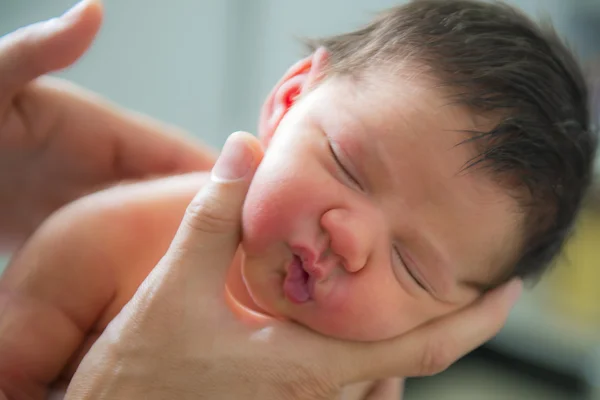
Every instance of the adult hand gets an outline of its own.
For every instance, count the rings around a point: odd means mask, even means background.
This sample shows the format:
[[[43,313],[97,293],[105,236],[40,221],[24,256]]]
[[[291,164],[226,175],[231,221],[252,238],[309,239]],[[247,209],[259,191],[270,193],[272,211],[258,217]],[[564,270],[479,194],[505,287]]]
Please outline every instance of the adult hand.
[[[98,97],[64,81],[40,76],[66,67],[74,63],[89,47],[101,25],[102,7],[98,1],[88,0],[79,4],[61,17],[25,27],[0,38],[0,250],[15,246],[22,241],[52,212],[66,203],[106,185],[126,179],[138,179],[149,176],[210,169],[213,165],[216,153],[193,142],[174,129],[144,117],[119,109]]]
[[[322,336],[292,323],[258,316],[228,303],[224,288],[226,275],[240,241],[242,205],[253,174],[262,154],[258,142],[249,135],[236,135],[229,139],[213,171],[214,179],[203,188],[191,203],[167,253],[142,284],[132,299],[109,325],[84,358],[71,382],[66,399],[161,399],[165,398],[224,399],[256,398],[265,399],[334,399],[345,384],[398,376],[430,375],[441,371],[461,356],[494,335],[503,324],[521,289],[520,283],[515,281],[488,294],[475,304],[456,313],[423,326],[392,340],[374,343],[346,342]]]

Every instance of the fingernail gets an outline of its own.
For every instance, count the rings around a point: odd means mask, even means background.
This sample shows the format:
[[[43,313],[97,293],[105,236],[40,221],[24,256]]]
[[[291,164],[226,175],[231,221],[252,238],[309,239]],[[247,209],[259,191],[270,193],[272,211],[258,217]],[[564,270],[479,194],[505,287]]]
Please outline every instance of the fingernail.
[[[520,297],[522,293],[523,287],[523,283],[521,279],[516,278],[511,281],[506,289],[507,293],[507,297],[508,297],[512,305],[513,305],[517,302]]]
[[[211,177],[213,181],[234,181],[245,177],[251,169],[253,161],[253,154],[243,137],[242,133],[235,133],[229,136],[215,165],[212,170]]]

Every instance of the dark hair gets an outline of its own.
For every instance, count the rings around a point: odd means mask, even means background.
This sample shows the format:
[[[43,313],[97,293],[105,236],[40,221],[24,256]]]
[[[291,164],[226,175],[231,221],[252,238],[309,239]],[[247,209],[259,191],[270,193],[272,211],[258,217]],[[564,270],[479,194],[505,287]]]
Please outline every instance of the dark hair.
[[[514,193],[524,213],[524,240],[518,260],[505,279],[515,276],[525,278],[539,276],[560,252],[571,231],[591,180],[597,139],[590,125],[588,89],[577,61],[548,24],[538,26],[522,13],[508,5],[467,0],[417,0],[388,10],[360,30],[309,42],[312,51],[321,46],[329,51],[329,63],[326,74],[358,76],[369,68],[401,60],[429,69],[436,80],[451,93],[451,99],[481,114],[496,116],[497,122],[491,130],[484,132],[471,132],[466,142],[476,144],[477,154],[464,168],[483,167]]]

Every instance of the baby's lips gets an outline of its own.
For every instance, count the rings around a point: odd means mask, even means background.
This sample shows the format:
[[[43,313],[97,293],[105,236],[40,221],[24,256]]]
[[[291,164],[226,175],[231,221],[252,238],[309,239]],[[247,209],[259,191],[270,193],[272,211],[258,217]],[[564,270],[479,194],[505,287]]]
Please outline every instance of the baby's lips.
[[[301,261],[303,270],[318,281],[319,281],[325,277],[326,273],[325,263],[320,261],[317,257],[317,253],[311,249],[307,247],[301,246],[294,246],[292,249],[294,255],[298,257]]]
[[[301,304],[306,302],[311,299],[311,296],[309,286],[309,275],[303,268],[303,264],[299,256],[295,255],[293,260],[289,264],[287,273],[283,283],[283,291],[287,298],[294,303]]]

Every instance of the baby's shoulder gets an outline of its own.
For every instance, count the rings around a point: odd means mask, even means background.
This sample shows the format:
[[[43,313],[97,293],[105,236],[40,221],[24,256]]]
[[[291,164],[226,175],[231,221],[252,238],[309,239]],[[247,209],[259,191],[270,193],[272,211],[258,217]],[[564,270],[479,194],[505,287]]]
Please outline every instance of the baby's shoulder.
[[[191,199],[208,178],[207,174],[197,173],[132,183],[123,183],[86,196],[67,205],[49,217],[13,256],[6,271],[0,278],[0,303],[4,303],[6,310],[0,317],[0,384],[4,378],[2,369],[14,367],[16,360],[22,365],[28,365],[27,360],[33,357],[40,359],[47,355],[57,359],[52,371],[62,370],[67,361],[81,345],[86,333],[94,329],[100,331],[114,317],[165,252]],[[21,332],[30,332],[27,347],[13,345]]]
[[[204,185],[209,179],[208,173],[201,172],[189,174],[172,176],[149,180],[121,183],[81,198],[66,207],[58,213],[58,218],[69,219],[72,224],[84,225],[93,222],[101,225],[109,222],[114,223],[118,220],[134,223],[133,227],[146,222],[158,222],[175,214],[181,214],[194,196]],[[129,228],[133,225],[120,223],[119,227]]]
[[[89,326],[88,317],[96,314],[89,311],[103,308],[110,298],[125,296],[135,289],[168,248],[188,204],[208,178],[205,172],[116,185],[86,196],[67,205],[49,217],[14,255],[0,281],[0,286],[6,290],[17,288],[22,295],[37,299],[64,312],[79,326]]]
[[[93,287],[99,288],[103,285],[115,286],[115,277],[152,253],[167,247],[182,218],[187,205],[208,177],[204,172],[117,185],[83,197],[67,205],[49,217],[13,256],[2,280],[5,284],[17,283],[29,276],[63,276],[62,280],[52,280],[57,284],[76,286],[80,283],[94,279]]]

